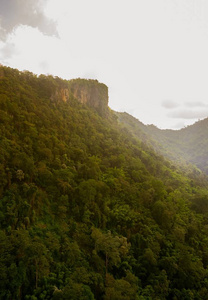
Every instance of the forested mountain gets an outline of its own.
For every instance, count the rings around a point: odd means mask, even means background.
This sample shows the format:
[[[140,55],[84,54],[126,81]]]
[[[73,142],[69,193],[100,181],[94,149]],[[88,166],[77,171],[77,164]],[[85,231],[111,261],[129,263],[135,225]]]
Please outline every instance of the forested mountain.
[[[116,115],[108,107],[108,91],[106,86],[96,81],[79,79],[68,81],[55,77],[42,75],[38,77],[28,72],[23,72],[5,67],[0,67],[0,242],[0,299],[82,299],[130,300],[143,299],[208,299],[208,181],[204,175],[188,176],[163,157],[155,152],[152,147],[135,137],[118,123]]]
[[[155,150],[163,155],[176,162],[183,163],[192,163],[208,175],[208,118],[199,121],[194,124],[184,128],[180,130],[162,130],[153,125],[145,125],[130,115],[126,113],[116,113],[121,124],[129,129],[132,133],[134,135],[145,142],[150,144]]]

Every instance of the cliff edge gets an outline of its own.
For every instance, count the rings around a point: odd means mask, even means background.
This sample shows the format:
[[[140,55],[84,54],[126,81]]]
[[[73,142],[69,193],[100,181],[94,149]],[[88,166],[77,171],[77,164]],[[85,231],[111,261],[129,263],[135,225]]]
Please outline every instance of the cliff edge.
[[[100,83],[96,80],[76,79],[72,79],[69,83],[70,90],[74,97],[80,102],[94,108],[99,114],[103,116],[107,114],[108,108],[108,87],[104,84]]]

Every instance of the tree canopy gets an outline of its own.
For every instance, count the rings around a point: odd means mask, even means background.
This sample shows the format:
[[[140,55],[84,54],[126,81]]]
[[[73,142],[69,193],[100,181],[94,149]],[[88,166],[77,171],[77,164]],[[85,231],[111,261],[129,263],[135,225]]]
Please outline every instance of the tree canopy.
[[[0,80],[0,280],[0,299],[25,299],[29,300],[42,299],[120,299],[124,300],[147,299],[208,299],[208,178],[197,173],[193,176],[179,168],[155,151],[152,146],[119,124],[115,113],[109,109],[102,114],[91,106],[77,100],[71,91],[72,83],[53,76],[37,76],[29,72],[22,72],[2,66],[4,75]],[[67,101],[63,101],[56,92],[62,89],[68,89]],[[78,80],[75,85],[80,84],[81,91],[86,84],[84,80]]]

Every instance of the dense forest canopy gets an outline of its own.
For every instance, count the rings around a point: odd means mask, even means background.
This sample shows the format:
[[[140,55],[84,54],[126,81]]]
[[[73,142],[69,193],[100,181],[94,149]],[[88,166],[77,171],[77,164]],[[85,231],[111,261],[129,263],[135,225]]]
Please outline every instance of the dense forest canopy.
[[[208,128],[208,118],[199,121],[192,125],[186,127],[179,130],[162,130],[153,125],[145,125],[137,119],[126,113],[120,113],[114,112],[118,117],[120,124],[128,129],[135,136],[144,141],[149,143],[157,152],[161,154],[175,162],[179,163],[179,165],[187,163],[194,165],[208,175],[208,134],[207,136]]]
[[[107,90],[105,86],[95,81],[79,79],[72,81],[63,80],[57,77],[41,75],[39,77],[29,72],[23,72],[5,67],[0,67],[0,252],[0,299],[54,299],[110,299],[114,300],[157,299],[207,299],[208,290],[208,178],[194,169],[187,173],[177,168],[174,164],[155,152],[151,145],[147,144],[118,123],[116,114],[108,108]],[[90,89],[91,97],[86,94]]]

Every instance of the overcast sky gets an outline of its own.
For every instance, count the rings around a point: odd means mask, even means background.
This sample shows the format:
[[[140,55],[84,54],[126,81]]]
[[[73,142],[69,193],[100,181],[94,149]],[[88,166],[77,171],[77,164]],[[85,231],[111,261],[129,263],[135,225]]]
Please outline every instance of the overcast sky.
[[[109,107],[117,111],[126,111],[141,121],[146,124],[153,124],[161,128],[167,128],[178,129],[193,123],[199,119],[208,117],[208,0],[202,0],[41,0],[0,0],[0,63],[22,70],[28,70],[38,74],[50,74],[68,79],[79,77],[97,79],[109,86]]]

